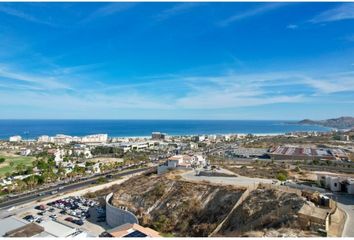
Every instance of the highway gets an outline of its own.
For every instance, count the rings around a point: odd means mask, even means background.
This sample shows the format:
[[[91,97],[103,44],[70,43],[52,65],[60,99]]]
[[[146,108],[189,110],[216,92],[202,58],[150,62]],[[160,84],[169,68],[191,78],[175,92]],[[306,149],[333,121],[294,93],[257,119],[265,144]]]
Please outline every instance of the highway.
[[[55,195],[66,192],[72,190],[79,189],[86,186],[96,183],[97,180],[103,176],[110,175],[114,178],[115,177],[122,177],[127,175],[145,171],[149,169],[153,169],[150,167],[144,167],[146,168],[141,168],[130,170],[125,171],[123,172],[113,173],[111,172],[104,175],[97,176],[87,179],[87,180],[69,184],[65,185],[57,186],[41,191],[36,192],[20,197],[14,199],[10,199],[6,201],[0,203],[0,209],[4,209],[9,208],[27,203],[33,201],[38,200],[52,194],[53,191],[56,191]]]

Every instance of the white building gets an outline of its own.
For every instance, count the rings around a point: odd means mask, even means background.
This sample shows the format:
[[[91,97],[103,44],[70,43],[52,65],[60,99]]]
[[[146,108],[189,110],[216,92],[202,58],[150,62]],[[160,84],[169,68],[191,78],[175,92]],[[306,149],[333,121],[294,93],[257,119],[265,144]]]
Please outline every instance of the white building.
[[[343,141],[350,141],[350,139],[349,135],[346,135],[342,134],[344,135],[340,135],[340,140]]]
[[[350,178],[350,177],[338,174],[317,174],[318,181],[319,181],[321,185],[328,189],[329,189],[334,192],[344,191],[350,194],[354,194],[354,179]]]
[[[20,142],[22,139],[22,137],[18,135],[14,136],[11,136],[9,139],[10,142]]]
[[[39,139],[36,141],[44,143],[50,142],[50,137],[47,135],[43,135],[37,138]]]
[[[22,148],[20,154],[23,156],[27,156],[31,153],[31,149]]]
[[[72,142],[72,137],[67,135],[62,134],[58,134],[54,137],[52,137],[50,138],[50,142],[53,142],[57,144],[67,144],[71,142]]]
[[[63,149],[57,149],[55,153],[54,154],[55,157],[54,160],[57,166],[58,166],[61,161],[62,163],[65,153]]]
[[[108,135],[106,134],[96,134],[94,135],[90,135],[82,137],[80,142],[85,143],[106,143],[108,140]]]
[[[195,155],[191,156],[187,155],[176,155],[171,157],[163,164],[158,166],[158,174],[161,174],[171,169],[192,169],[192,167],[200,167],[205,165],[206,164],[206,160],[200,155]]]
[[[198,143],[192,142],[190,142],[190,148],[196,150],[194,149],[198,149]]]
[[[85,143],[106,143],[108,140],[108,135],[106,134],[101,134],[89,135],[81,137],[74,136],[74,137],[62,134],[57,134],[56,136],[52,137],[45,135],[41,136],[38,138],[38,142],[49,142],[59,144],[67,144],[72,142]]]

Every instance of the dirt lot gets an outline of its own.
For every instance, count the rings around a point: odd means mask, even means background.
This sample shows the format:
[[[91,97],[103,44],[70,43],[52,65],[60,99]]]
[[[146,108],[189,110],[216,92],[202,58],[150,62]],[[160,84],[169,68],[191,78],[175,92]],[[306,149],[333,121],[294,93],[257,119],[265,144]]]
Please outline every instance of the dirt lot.
[[[153,175],[133,178],[121,185],[114,194],[112,203],[117,206],[127,206],[129,210],[136,214],[141,225],[150,227],[164,234],[169,234],[175,236],[206,236],[226,217],[245,189],[232,186],[223,186],[207,183],[194,183],[182,180],[177,176],[168,174],[163,176]]]
[[[229,165],[223,166],[227,169],[239,175],[249,177],[260,178],[275,179],[277,178],[277,174],[285,170],[287,173],[290,169],[284,164],[276,164],[269,162],[262,162],[258,163],[252,163],[245,165]]]
[[[317,234],[301,230],[299,225],[297,222],[297,213],[305,202],[305,200],[295,194],[268,189],[258,189],[251,192],[244,202],[238,207],[235,210],[230,217],[225,223],[218,233],[218,236],[238,237],[247,236],[261,237],[266,236],[314,236]]]

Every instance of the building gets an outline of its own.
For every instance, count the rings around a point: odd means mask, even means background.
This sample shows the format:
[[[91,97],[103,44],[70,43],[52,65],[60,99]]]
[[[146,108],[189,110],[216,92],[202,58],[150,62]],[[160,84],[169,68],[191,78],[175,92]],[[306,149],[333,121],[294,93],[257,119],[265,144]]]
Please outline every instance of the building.
[[[165,140],[166,137],[166,133],[156,132],[152,132],[152,137],[150,137],[154,140]]]
[[[348,158],[347,154],[341,149],[333,149],[313,148],[309,148],[289,146],[278,146],[270,149],[268,154],[272,159],[277,160],[347,160]]]
[[[354,194],[354,179],[350,179],[352,178],[348,179],[347,180],[346,184],[347,188],[347,193],[352,194]]]
[[[10,142],[18,142],[22,141],[22,137],[18,135],[14,136],[11,136],[9,139]]]
[[[108,140],[108,135],[106,134],[96,134],[94,135],[90,135],[82,137],[80,141],[80,139],[78,139],[79,141],[77,142],[86,143],[106,143]]]
[[[50,142],[50,137],[46,135],[43,135],[37,138],[39,139],[37,141],[42,143],[46,143]]]
[[[106,134],[101,134],[89,135],[81,137],[74,136],[74,137],[67,135],[62,134],[58,134],[53,137],[52,137],[45,135],[39,137],[37,141],[47,143],[47,142],[51,143],[62,144],[67,144],[72,142],[85,143],[106,143],[108,140],[108,135]]]
[[[55,221],[50,220],[46,220],[39,224],[35,223],[28,223],[27,221],[18,218],[14,216],[12,216],[0,220],[0,237],[35,237],[39,238],[56,237],[72,237],[78,233],[77,229],[71,227]]]
[[[190,142],[190,148],[194,150],[197,149],[198,149],[198,143],[192,142]]]
[[[170,157],[166,162],[158,166],[157,170],[158,174],[161,174],[169,170],[176,169],[192,169],[192,167],[201,167],[206,165],[206,161],[204,157],[201,155],[177,155]]]
[[[124,237],[161,237],[158,232],[150,228],[141,226],[142,225],[137,224],[133,224],[127,223],[107,231],[101,236],[106,237],[115,237],[119,238]]]
[[[320,230],[327,232],[329,228],[330,220],[330,209],[319,208],[313,205],[315,204],[307,202],[306,202],[299,211],[298,214],[298,219],[301,226],[305,229],[312,229],[317,231]]]
[[[43,227],[38,225],[39,224],[31,223],[30,223],[15,229],[9,231],[4,234],[4,237],[17,237],[15,238],[23,237],[36,237],[36,235],[40,234],[45,231]]]
[[[20,154],[23,156],[27,156],[31,153],[31,149],[22,148]]]
[[[350,141],[350,136],[348,135],[343,135],[345,134],[341,135],[340,136],[340,141]]]
[[[317,174],[317,179],[321,186],[322,186],[334,192],[346,192],[350,194],[354,194],[354,179],[351,178],[344,175],[336,174],[332,174],[327,173],[323,174]]]

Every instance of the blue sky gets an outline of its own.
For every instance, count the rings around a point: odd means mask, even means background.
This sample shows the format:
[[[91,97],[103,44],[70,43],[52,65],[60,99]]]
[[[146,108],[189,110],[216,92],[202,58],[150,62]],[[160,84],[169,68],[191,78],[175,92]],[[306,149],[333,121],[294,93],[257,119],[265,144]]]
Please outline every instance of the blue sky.
[[[89,119],[299,119],[307,118],[320,119],[352,115],[354,111],[354,3],[200,3],[186,2],[146,3],[122,2],[104,3],[10,3],[1,2],[0,10],[0,118]]]

